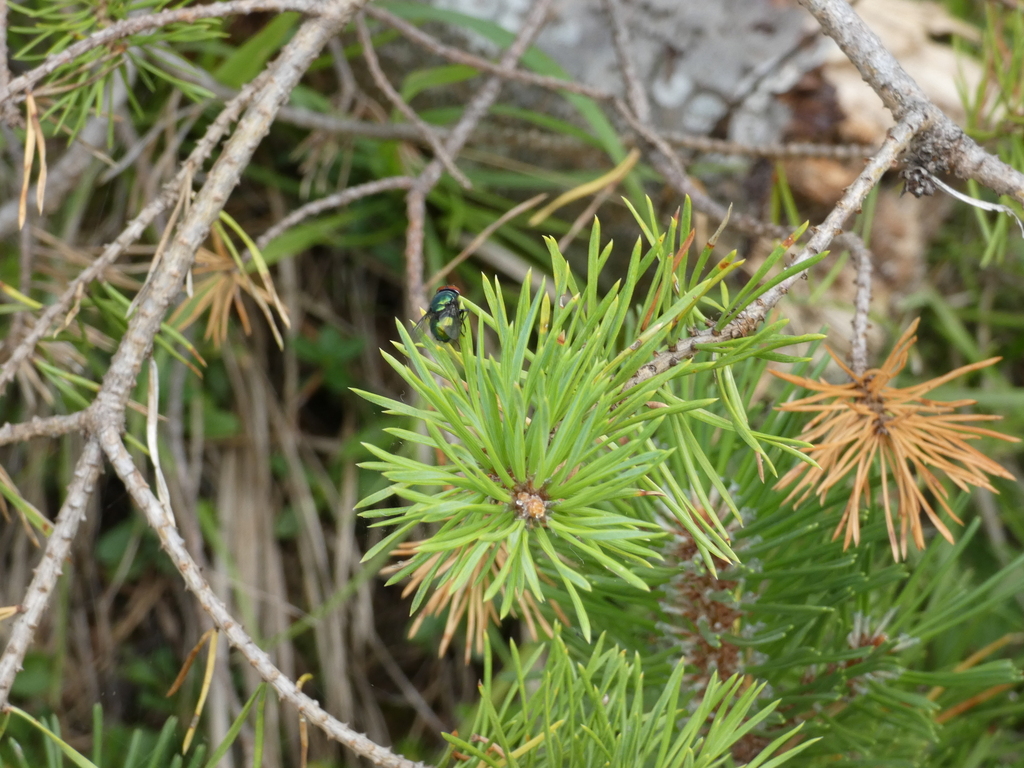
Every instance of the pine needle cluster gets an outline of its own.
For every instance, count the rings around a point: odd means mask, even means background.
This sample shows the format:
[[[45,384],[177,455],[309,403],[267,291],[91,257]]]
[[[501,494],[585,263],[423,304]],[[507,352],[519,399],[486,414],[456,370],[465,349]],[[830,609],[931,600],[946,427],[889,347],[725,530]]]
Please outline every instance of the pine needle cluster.
[[[970,423],[998,420],[1000,416],[955,412],[959,408],[975,405],[976,400],[938,401],[925,398],[926,394],[952,380],[1000,361],[995,357],[958,368],[946,374],[903,389],[891,384],[907,363],[919,320],[915,320],[899,339],[883,365],[858,376],[830,351],[833,359],[852,380],[840,385],[772,371],[778,377],[817,394],[782,404],[779,410],[817,414],[806,425],[800,437],[815,445],[807,451],[819,465],[797,465],[778,481],[778,489],[795,484],[786,500],[803,501],[814,490],[822,499],[848,475],[855,475],[849,499],[834,536],[844,531],[844,548],[861,540],[860,508],[862,500],[870,507],[875,470],[881,482],[880,496],[893,557],[897,560],[907,557],[910,538],[918,549],[925,548],[922,521],[924,515],[950,544],[955,540],[936,510],[936,505],[958,524],[963,523],[950,506],[950,493],[939,477],[942,473],[963,492],[974,486],[998,493],[987,475],[1013,479],[1013,474],[967,442],[987,437],[1016,443],[1020,440]],[[894,517],[900,522],[898,535]],[[890,490],[890,478],[896,489]]]

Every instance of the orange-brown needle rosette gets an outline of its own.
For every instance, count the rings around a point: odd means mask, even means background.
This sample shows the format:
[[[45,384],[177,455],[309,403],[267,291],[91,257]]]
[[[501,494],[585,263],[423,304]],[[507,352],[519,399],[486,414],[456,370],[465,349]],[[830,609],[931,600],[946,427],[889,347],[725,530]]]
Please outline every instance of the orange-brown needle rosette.
[[[803,501],[814,490],[823,501],[830,489],[853,472],[854,480],[849,500],[833,538],[845,529],[844,547],[860,541],[860,503],[871,504],[872,473],[876,466],[881,479],[881,498],[894,559],[906,557],[910,536],[919,549],[925,547],[920,515],[926,514],[938,531],[951,543],[954,539],[932,505],[935,501],[955,522],[963,524],[948,505],[949,491],[939,478],[942,473],[959,488],[980,487],[996,492],[988,475],[1013,479],[1005,468],[967,443],[985,436],[1018,443],[1017,439],[971,424],[1002,418],[994,415],[956,413],[956,409],[975,404],[975,400],[933,401],[923,395],[960,376],[998,362],[999,356],[968,365],[923,383],[905,388],[890,386],[893,379],[906,366],[918,323],[916,319],[902,336],[882,366],[857,375],[829,350],[834,360],[853,380],[845,384],[833,384],[773,371],[779,377],[816,394],[778,406],[780,411],[816,413],[800,436],[815,446],[806,452],[820,465],[799,464],[779,480],[775,488],[793,487],[787,500]],[[897,537],[893,516],[894,505],[898,515],[900,532]]]

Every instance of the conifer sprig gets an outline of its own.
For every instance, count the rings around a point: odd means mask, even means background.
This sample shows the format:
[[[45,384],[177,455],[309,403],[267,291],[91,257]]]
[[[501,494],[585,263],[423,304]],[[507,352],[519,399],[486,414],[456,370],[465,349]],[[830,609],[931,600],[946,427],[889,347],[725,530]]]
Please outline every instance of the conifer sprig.
[[[666,512],[690,533],[707,562],[736,560],[721,522],[697,515],[680,478],[729,494],[699,445],[685,437],[690,419],[714,421],[721,428],[739,431],[745,444],[763,454],[762,441],[792,449],[800,443],[751,431],[728,367],[752,356],[771,356],[781,346],[806,339],[780,334],[781,324],[766,326],[753,337],[710,346],[708,359],[689,361],[626,390],[624,385],[655,351],[686,335],[689,328],[709,322],[705,314],[730,305],[723,280],[741,264],[732,254],[713,262],[709,244],[692,269],[688,267],[689,206],[674,219],[667,232],[659,232],[652,216],[640,221],[650,248],[634,247],[622,278],[604,291],[598,281],[612,254],[611,243],[601,246],[599,226],[592,228],[586,279],[579,282],[553,242],[549,241],[554,290],[534,293],[526,280],[514,307],[507,306],[500,283],[483,281],[483,306],[460,299],[475,322],[466,322],[456,344],[440,344],[428,335],[419,340],[399,323],[398,357],[385,352],[385,358],[418,397],[417,405],[365,392],[359,393],[392,413],[422,422],[425,434],[396,426],[387,431],[406,444],[427,446],[439,464],[427,464],[404,451],[365,445],[377,459],[362,466],[382,472],[392,485],[363,500],[364,515],[396,528],[365,556],[393,550],[419,525],[430,525],[432,536],[402,549],[391,583],[411,577],[412,608],[435,614],[446,608],[471,620],[472,645],[480,652],[486,619],[498,620],[514,610],[550,634],[537,608],[549,603],[573,610],[584,637],[591,635],[587,593],[609,574],[632,589],[645,591],[660,578],[652,565],[661,559],[662,517]],[[727,419],[705,410],[718,398],[683,396],[678,380],[712,370],[726,383]],[[398,497],[405,505],[373,510],[375,504]],[[665,461],[686,454],[679,472]],[[640,294],[641,279],[650,276],[649,286]],[[450,614],[444,644],[451,640]]]
[[[801,725],[781,731],[772,741],[753,736],[773,713],[774,703],[757,711],[755,705],[764,688],[737,675],[722,681],[713,673],[700,700],[689,710],[681,696],[684,664],[675,664],[667,680],[655,690],[645,686],[643,659],[614,646],[606,647],[605,636],[599,637],[588,657],[578,662],[557,631],[553,640],[523,658],[514,641],[511,645],[512,685],[498,701],[488,653],[485,657],[485,675],[480,687],[481,701],[471,728],[472,738],[444,734],[452,747],[442,766],[546,765],[585,768],[598,765],[614,768],[686,766],[712,768],[740,753],[747,768],[776,768],[812,746],[816,739],[806,740],[773,758],[773,754],[800,732]]]

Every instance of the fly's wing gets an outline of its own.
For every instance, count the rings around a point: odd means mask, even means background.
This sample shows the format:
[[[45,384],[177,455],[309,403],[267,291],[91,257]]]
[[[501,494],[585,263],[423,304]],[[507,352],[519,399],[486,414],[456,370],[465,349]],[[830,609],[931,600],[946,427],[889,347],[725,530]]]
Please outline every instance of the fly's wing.
[[[430,327],[431,314],[429,311],[424,313],[422,317],[416,322],[413,328],[411,335],[414,341],[426,335],[427,335]]]
[[[460,333],[462,322],[462,313],[457,304],[452,304],[438,313],[435,320],[429,324],[434,337],[439,341],[450,343],[458,339]]]

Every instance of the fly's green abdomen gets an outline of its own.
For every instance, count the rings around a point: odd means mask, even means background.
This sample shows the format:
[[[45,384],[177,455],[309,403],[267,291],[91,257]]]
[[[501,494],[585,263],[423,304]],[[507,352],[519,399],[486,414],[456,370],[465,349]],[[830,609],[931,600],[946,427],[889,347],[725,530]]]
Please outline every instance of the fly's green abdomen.
[[[432,300],[424,318],[427,322],[433,337],[438,341],[444,343],[450,343],[458,339],[461,330],[462,322],[465,311],[461,309],[460,300],[460,292],[454,286],[444,286],[438,290]]]
[[[430,326],[432,334],[438,341],[448,343],[458,336],[458,331],[461,325],[457,316],[444,315],[431,319]]]

